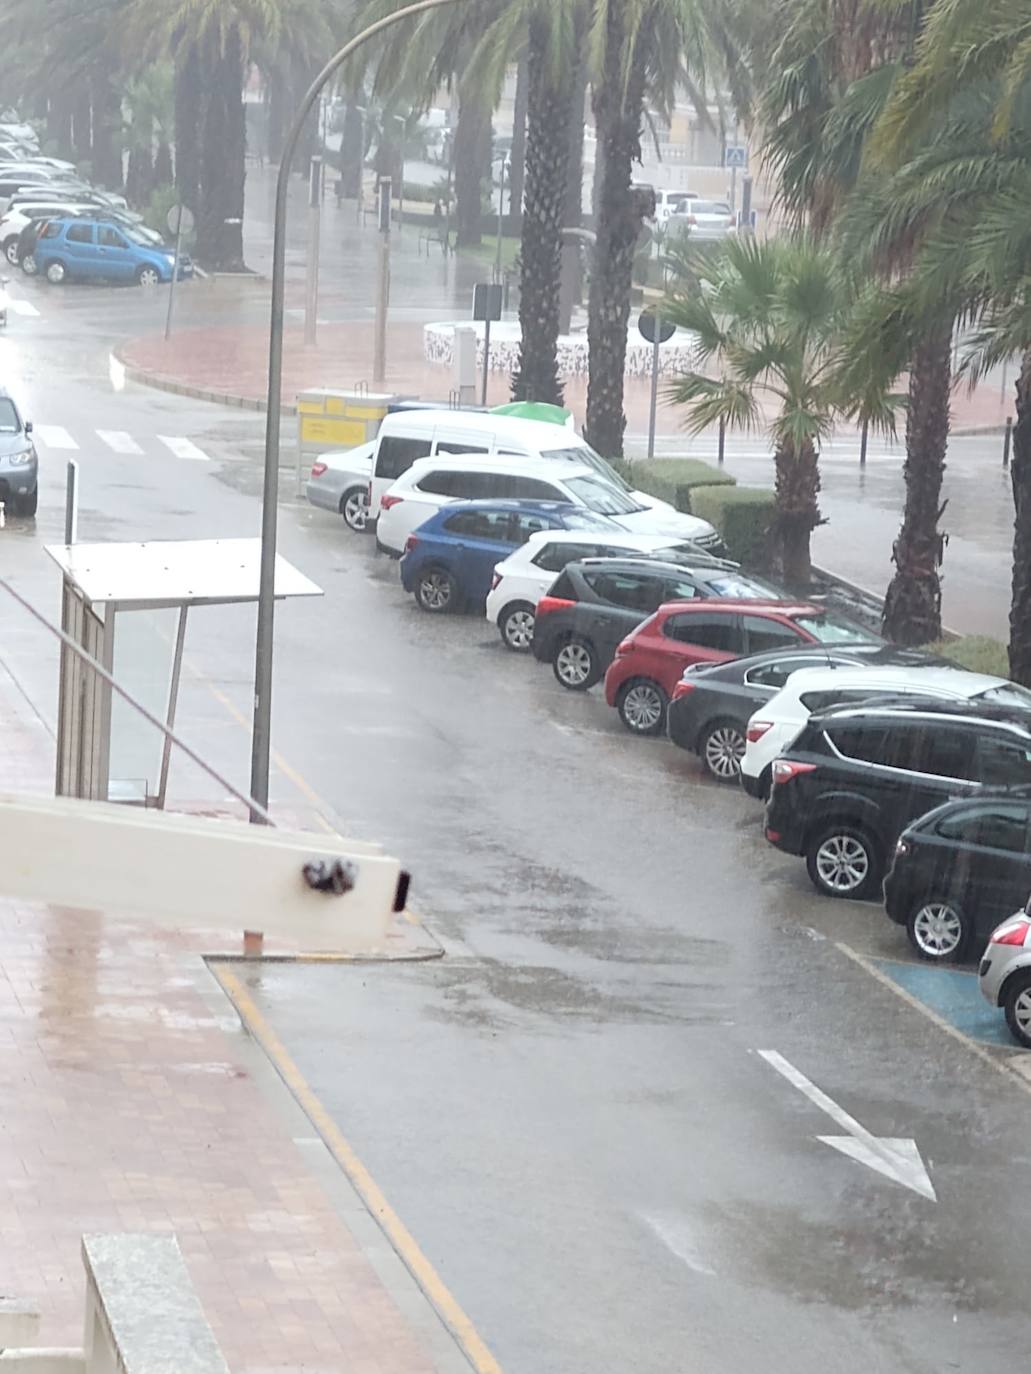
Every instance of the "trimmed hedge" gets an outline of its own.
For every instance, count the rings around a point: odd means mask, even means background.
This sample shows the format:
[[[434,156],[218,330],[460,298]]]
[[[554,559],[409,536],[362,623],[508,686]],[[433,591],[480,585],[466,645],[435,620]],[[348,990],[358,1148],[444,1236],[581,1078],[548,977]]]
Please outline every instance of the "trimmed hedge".
[[[961,667],[971,671],[992,675],[1008,679],[1010,675],[1007,646],[1000,641],[986,636],[960,636],[955,638],[943,639],[925,646],[928,651],[949,659]]]
[[[684,513],[694,513],[691,503],[693,490],[708,487],[734,487],[737,480],[728,473],[699,459],[685,458],[621,460],[617,465],[620,472],[633,486],[673,505]]]
[[[769,562],[769,532],[774,506],[774,495],[772,491],[756,488],[741,488],[724,485],[695,488],[691,495],[691,513],[710,522],[722,536],[730,558],[752,568],[764,568]]]

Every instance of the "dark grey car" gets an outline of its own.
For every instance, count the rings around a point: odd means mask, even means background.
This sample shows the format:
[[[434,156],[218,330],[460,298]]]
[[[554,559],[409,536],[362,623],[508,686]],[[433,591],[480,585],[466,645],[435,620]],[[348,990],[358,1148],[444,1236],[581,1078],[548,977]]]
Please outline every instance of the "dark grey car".
[[[38,500],[38,458],[31,438],[32,424],[23,419],[14,401],[5,390],[0,389],[0,503],[18,515],[31,516],[36,513]]]

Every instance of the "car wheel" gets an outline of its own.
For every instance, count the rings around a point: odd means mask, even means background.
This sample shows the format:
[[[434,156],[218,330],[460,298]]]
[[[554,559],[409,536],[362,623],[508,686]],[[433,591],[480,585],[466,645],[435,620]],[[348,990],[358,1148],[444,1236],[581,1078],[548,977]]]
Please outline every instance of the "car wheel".
[[[876,895],[881,877],[881,861],[874,842],[866,832],[859,828],[842,824],[828,826],[817,832],[809,844],[806,856],[807,868],[811,881],[818,891],[827,896],[863,899]]]
[[[28,276],[34,276],[38,274],[38,265],[34,254],[28,252],[20,261],[21,270]]]
[[[154,286],[160,283],[161,279],[158,270],[151,266],[143,266],[137,271],[136,278],[137,283],[141,286]]]
[[[515,652],[525,653],[531,648],[533,637],[535,614],[534,608],[527,603],[512,603],[504,609],[498,619],[498,628],[503,642],[507,648]]]
[[[17,265],[19,260],[18,255],[18,236],[13,236],[8,239],[4,245],[4,254],[8,262],[12,265]]]
[[[14,511],[19,516],[28,517],[35,516],[38,506],[38,485],[28,496],[19,496],[14,498]]]
[[[741,729],[731,721],[724,720],[711,723],[705,730],[701,742],[700,754],[704,769],[720,783],[735,783],[739,779],[746,741]]]
[[[1001,1000],[1008,1028],[1013,1039],[1025,1048],[1031,1048],[1031,971],[1026,971],[1011,976],[1004,985]]]
[[[439,568],[430,568],[421,573],[416,584],[415,597],[420,607],[429,613],[440,614],[450,611],[455,603],[457,589],[453,578],[446,570]]]
[[[935,962],[944,962],[961,959],[971,933],[970,921],[954,903],[936,899],[916,902],[907,922],[907,933],[913,947],[922,958]]]
[[[643,736],[654,736],[662,730],[665,719],[667,702],[666,694],[658,684],[646,679],[639,679],[628,684],[621,693],[618,705],[619,714],[626,728],[635,734]]]
[[[58,285],[64,283],[67,277],[67,270],[63,262],[57,261],[53,261],[48,266],[45,273],[47,281],[53,284]]]
[[[367,486],[355,486],[344,492],[340,504],[340,511],[347,526],[354,532],[365,533],[368,527],[368,517],[369,507]]]
[[[569,690],[576,691],[587,690],[599,680],[601,674],[598,668],[596,651],[589,642],[576,638],[569,638],[558,648],[553,663],[553,673],[560,685]]]

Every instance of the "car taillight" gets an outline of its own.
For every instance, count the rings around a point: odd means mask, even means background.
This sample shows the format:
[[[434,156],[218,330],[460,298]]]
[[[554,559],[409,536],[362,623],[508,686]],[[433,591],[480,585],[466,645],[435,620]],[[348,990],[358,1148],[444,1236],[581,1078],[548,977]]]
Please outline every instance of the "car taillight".
[[[381,498],[381,510],[388,510],[403,501],[402,497],[388,494],[384,494]]]
[[[695,690],[697,684],[690,681],[681,680],[674,688],[672,698],[674,701],[682,698]]]
[[[815,771],[817,765],[806,763],[801,763],[786,759],[778,759],[772,764],[771,775],[773,784],[781,784],[791,780],[801,775]]]
[[[632,649],[632,640],[628,638],[620,642],[615,649],[615,657],[618,658],[626,655]]]
[[[689,214],[686,218],[686,222],[689,226],[693,226],[697,224],[697,220],[695,216]]]
[[[317,462],[312,465],[311,472],[311,478],[318,478],[325,474],[328,469],[328,464]]]
[[[1028,934],[1031,929],[1031,922],[1021,918],[1004,924],[991,935],[990,944],[1013,946],[1023,946],[1027,941]]]
[[[491,591],[495,591],[502,581],[502,575],[495,571],[492,578],[491,587]]]
[[[542,616],[567,608],[572,607],[577,603],[570,600],[556,597],[544,596],[538,603],[536,610],[536,617],[538,622]]]
[[[758,742],[772,726],[772,722],[758,721],[751,721],[747,727],[746,736],[748,742],[753,743]]]
[[[413,534],[408,536],[405,543],[404,552],[406,554],[414,550],[419,542],[418,537]]]

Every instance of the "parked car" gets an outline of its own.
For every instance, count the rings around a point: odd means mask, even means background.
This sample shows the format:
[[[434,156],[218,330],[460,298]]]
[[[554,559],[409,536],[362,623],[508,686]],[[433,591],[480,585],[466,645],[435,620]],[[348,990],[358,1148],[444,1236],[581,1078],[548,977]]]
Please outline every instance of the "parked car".
[[[358,533],[366,532],[368,511],[368,490],[376,444],[375,440],[352,448],[320,454],[312,465],[309,479],[305,487],[306,496],[311,505],[340,514],[349,528]]]
[[[38,504],[38,458],[32,438],[32,423],[23,418],[14,400],[7,391],[0,388],[0,499],[5,505],[10,504],[16,514],[24,516],[35,516]]]
[[[665,189],[654,189],[656,207],[654,220],[657,225],[665,225],[672,214],[681,210],[691,202],[697,201],[698,197],[696,193],[681,190]]]
[[[797,739],[773,765],[765,821],[766,839],[780,850],[805,857],[809,877],[819,893],[836,897],[869,898],[877,894],[899,835],[913,821],[948,800],[973,794],[983,785],[1008,786],[1031,784],[1031,712],[986,704],[900,699],[855,707],[838,707],[812,715]]]
[[[689,542],[671,543],[666,536],[633,534],[614,527],[592,535],[590,531],[554,531],[535,535],[496,567],[486,606],[487,619],[497,625],[503,642],[517,652],[532,648],[536,603],[549,592],[558,574],[569,564],[600,558],[645,558],[681,565],[724,569],[728,581],[734,576],[737,565],[701,554],[697,546]],[[587,585],[577,582],[578,589],[585,589]]]
[[[130,209],[124,197],[118,194],[99,190],[80,182],[68,184],[58,182],[22,188],[10,196],[7,202],[7,210],[16,209],[24,203],[44,197],[59,204],[92,205],[102,212],[107,212],[113,217],[142,227],[143,217],[137,212]],[[147,231],[151,234],[157,234],[152,230]]]
[[[449,612],[463,606],[482,606],[490,586],[493,569],[500,556],[542,529],[564,529],[566,520],[578,522],[584,514],[578,507],[561,502],[502,500],[453,503],[440,509],[408,537],[400,566],[402,584],[424,610],[435,613]]]
[[[71,278],[91,278],[116,282],[135,282],[143,286],[171,281],[175,258],[172,248],[157,248],[133,227],[104,220],[65,218],[49,220],[38,239],[34,255],[39,272],[52,284],[60,284]],[[192,276],[192,263],[185,253],[179,260],[179,280]]]
[[[874,641],[868,643],[798,644],[718,665],[690,664],[673,692],[668,712],[668,737],[679,747],[697,754],[708,774],[723,783],[737,782],[740,777],[740,763],[745,753],[747,724],[757,709],[779,692],[794,672],[812,667],[913,666],[945,662],[915,650],[901,649]]]
[[[570,690],[584,691],[602,679],[622,640],[666,602],[713,598],[768,600],[772,594],[768,586],[745,577],[734,565],[700,561],[693,563],[632,559],[591,560],[569,564],[537,605],[532,648],[537,661],[550,663],[558,683]]]
[[[694,198],[671,212],[667,220],[667,226],[671,234],[685,230],[692,242],[717,242],[734,234],[736,221],[730,206],[725,202]]]
[[[721,538],[709,523],[679,512],[671,505],[630,486],[605,459],[566,427],[543,421],[493,413],[424,409],[386,415],[379,430],[370,493],[370,518],[379,520],[382,498],[417,459],[433,456],[462,456],[490,466],[512,460],[542,461],[589,469],[589,474],[615,490],[621,499],[614,503],[620,526],[636,532],[666,533],[672,538],[693,540],[710,553],[724,553]]]
[[[811,714],[836,705],[857,704],[874,697],[915,695],[934,699],[1009,704],[1031,711],[1031,692],[1003,678],[969,672],[955,666],[894,666],[852,670],[811,667],[795,673],[775,697],[754,714],[748,724],[746,749],[741,765],[741,781],[746,791],[756,798],[768,795],[771,764],[798,735]]]
[[[1023,911],[1019,910],[993,931],[979,966],[979,985],[981,993],[992,1005],[1003,1009],[1008,1028],[1013,1039],[1025,1048],[1031,1048],[1031,900]]]
[[[892,865],[883,883],[886,913],[897,924],[905,926],[911,944],[921,957],[939,963],[979,952],[997,923],[1026,901],[1031,890],[1031,845],[1028,838],[1031,819],[1031,790],[1022,796],[1019,789],[985,791],[968,799],[946,803],[915,821],[903,831],[895,847]]]
[[[605,676],[606,702],[617,709],[625,726],[637,735],[653,735],[663,730],[668,702],[687,665],[694,663],[717,663],[780,646],[817,642],[834,643],[869,640],[870,633],[813,605],[786,601],[739,600],[678,602],[663,606],[616,647],[614,659]]]

